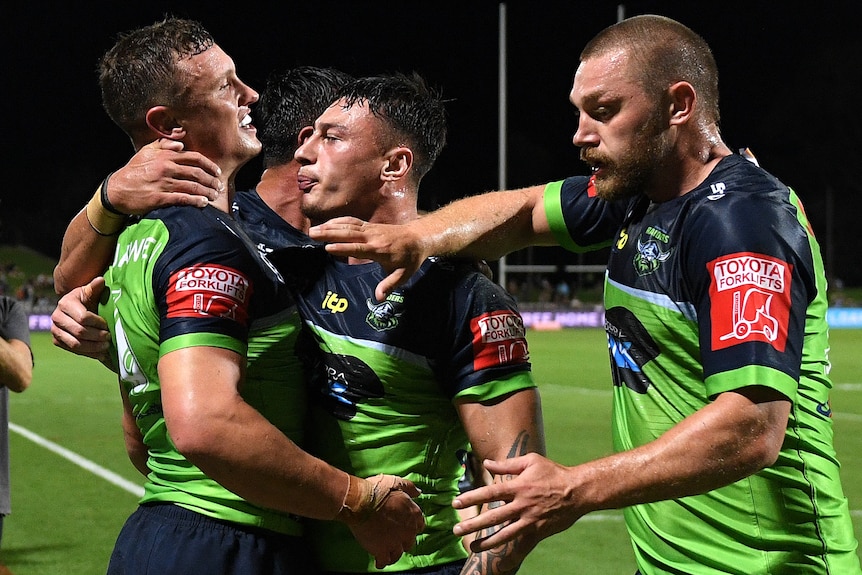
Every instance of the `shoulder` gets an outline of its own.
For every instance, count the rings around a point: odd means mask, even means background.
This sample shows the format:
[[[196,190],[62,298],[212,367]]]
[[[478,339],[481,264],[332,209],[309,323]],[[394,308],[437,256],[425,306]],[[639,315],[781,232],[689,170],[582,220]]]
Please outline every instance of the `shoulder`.
[[[682,198],[683,203],[687,203],[692,227],[705,233],[738,234],[768,234],[774,231],[771,226],[778,225],[785,231],[787,226],[799,227],[797,213],[798,206],[794,205],[794,195],[788,186],[763,169],[738,155],[733,155],[724,159],[700,186]]]
[[[421,271],[424,283],[441,292],[446,292],[457,307],[462,306],[477,308],[512,309],[516,307],[514,298],[500,285],[491,278],[491,271],[486,262],[467,258],[430,258]]]
[[[22,321],[27,319],[23,306],[17,299],[4,295],[0,297],[0,321],[4,322],[15,321]]]
[[[0,296],[0,337],[7,340],[16,339],[24,341],[28,346],[30,342],[29,329],[29,319],[23,305],[15,299],[7,296]]]

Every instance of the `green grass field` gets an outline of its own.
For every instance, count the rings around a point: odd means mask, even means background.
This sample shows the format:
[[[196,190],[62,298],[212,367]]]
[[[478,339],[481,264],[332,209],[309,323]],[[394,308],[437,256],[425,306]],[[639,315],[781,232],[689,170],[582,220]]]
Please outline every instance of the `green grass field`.
[[[116,534],[136,505],[135,494],[103,469],[139,486],[142,482],[125,457],[120,427],[120,402],[114,377],[97,362],[68,354],[51,346],[49,334],[35,333],[32,341],[36,360],[33,385],[26,393],[11,397],[10,418],[16,429],[28,430],[39,437],[26,436],[17,431],[10,433],[13,500],[13,514],[6,518],[0,560],[15,575],[95,575],[104,572]],[[563,464],[574,464],[610,453],[610,390],[605,339],[601,330],[588,329],[529,333],[534,372],[542,394],[549,455]],[[519,575],[544,575],[564,573],[632,575],[636,567],[619,510],[587,515],[569,530],[542,542],[522,568]],[[858,537],[862,532],[862,353],[862,330],[835,330],[832,335],[833,380],[836,386],[832,395],[837,449],[843,464],[842,477],[854,514],[854,526]],[[91,469],[81,467],[89,462],[96,465]],[[68,458],[85,458],[77,464]]]

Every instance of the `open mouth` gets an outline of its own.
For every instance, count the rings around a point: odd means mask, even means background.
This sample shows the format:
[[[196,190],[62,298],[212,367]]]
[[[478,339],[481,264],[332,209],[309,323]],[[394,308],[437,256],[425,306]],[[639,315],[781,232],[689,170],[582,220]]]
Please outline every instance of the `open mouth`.
[[[252,119],[250,114],[246,114],[241,120],[239,124],[240,128],[247,128],[252,126]]]

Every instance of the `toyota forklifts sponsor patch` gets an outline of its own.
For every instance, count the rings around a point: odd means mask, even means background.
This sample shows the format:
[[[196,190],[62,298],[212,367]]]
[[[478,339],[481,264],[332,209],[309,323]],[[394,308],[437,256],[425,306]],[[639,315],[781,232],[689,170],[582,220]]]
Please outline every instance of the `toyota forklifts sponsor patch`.
[[[524,324],[521,317],[517,314],[510,311],[497,311],[484,314],[471,320],[471,328],[473,335],[474,369],[479,370],[502,365],[524,363],[529,360]]]
[[[168,317],[198,317],[203,316],[231,318],[243,324],[247,323],[251,287],[248,279],[243,273],[228,267],[212,264],[203,264],[183,268],[172,275],[167,295]]]
[[[759,341],[769,343],[778,351],[785,351],[791,296],[790,286],[792,266],[782,260],[766,255],[749,252],[740,252],[720,257],[707,264],[711,279],[710,291],[711,307],[711,342],[713,350],[723,349],[743,342]]]

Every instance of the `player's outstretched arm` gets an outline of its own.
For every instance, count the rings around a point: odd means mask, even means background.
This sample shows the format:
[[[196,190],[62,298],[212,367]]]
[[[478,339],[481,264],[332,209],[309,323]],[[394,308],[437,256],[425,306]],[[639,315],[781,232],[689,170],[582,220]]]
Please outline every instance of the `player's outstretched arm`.
[[[341,217],[311,228],[308,234],[314,239],[330,243],[326,250],[336,255],[376,260],[390,273],[377,287],[375,294],[379,301],[409,278],[428,256],[461,255],[481,259],[496,259],[507,253],[531,245],[547,245],[553,243],[542,203],[544,185],[509,191],[491,192],[461,199],[406,224],[394,225],[370,223],[355,218]]]
[[[512,475],[513,479],[464,493],[455,499],[452,506],[460,508],[498,501],[505,503],[455,525],[455,533],[462,535],[501,525],[489,538],[480,536],[471,544],[474,551],[491,549],[519,537],[531,538],[537,542],[567,528],[587,513],[602,509],[611,509],[704,493],[747,477],[774,463],[778,456],[785,434],[791,403],[777,391],[761,386],[752,385],[738,390],[721,393],[713,402],[686,418],[657,439],[633,449],[572,467],[566,467],[535,454],[502,461],[484,461],[486,469],[492,473]]]
[[[220,170],[217,165],[197,152],[184,152],[182,142],[161,139],[141,148],[126,165],[108,176],[99,187],[91,200],[71,221],[63,237],[60,260],[54,271],[55,290],[61,295],[101,274],[109,263],[116,245],[116,237],[125,226],[129,215],[141,215],[155,208],[170,205],[190,205],[202,207],[221,192],[223,187],[218,177]]]

